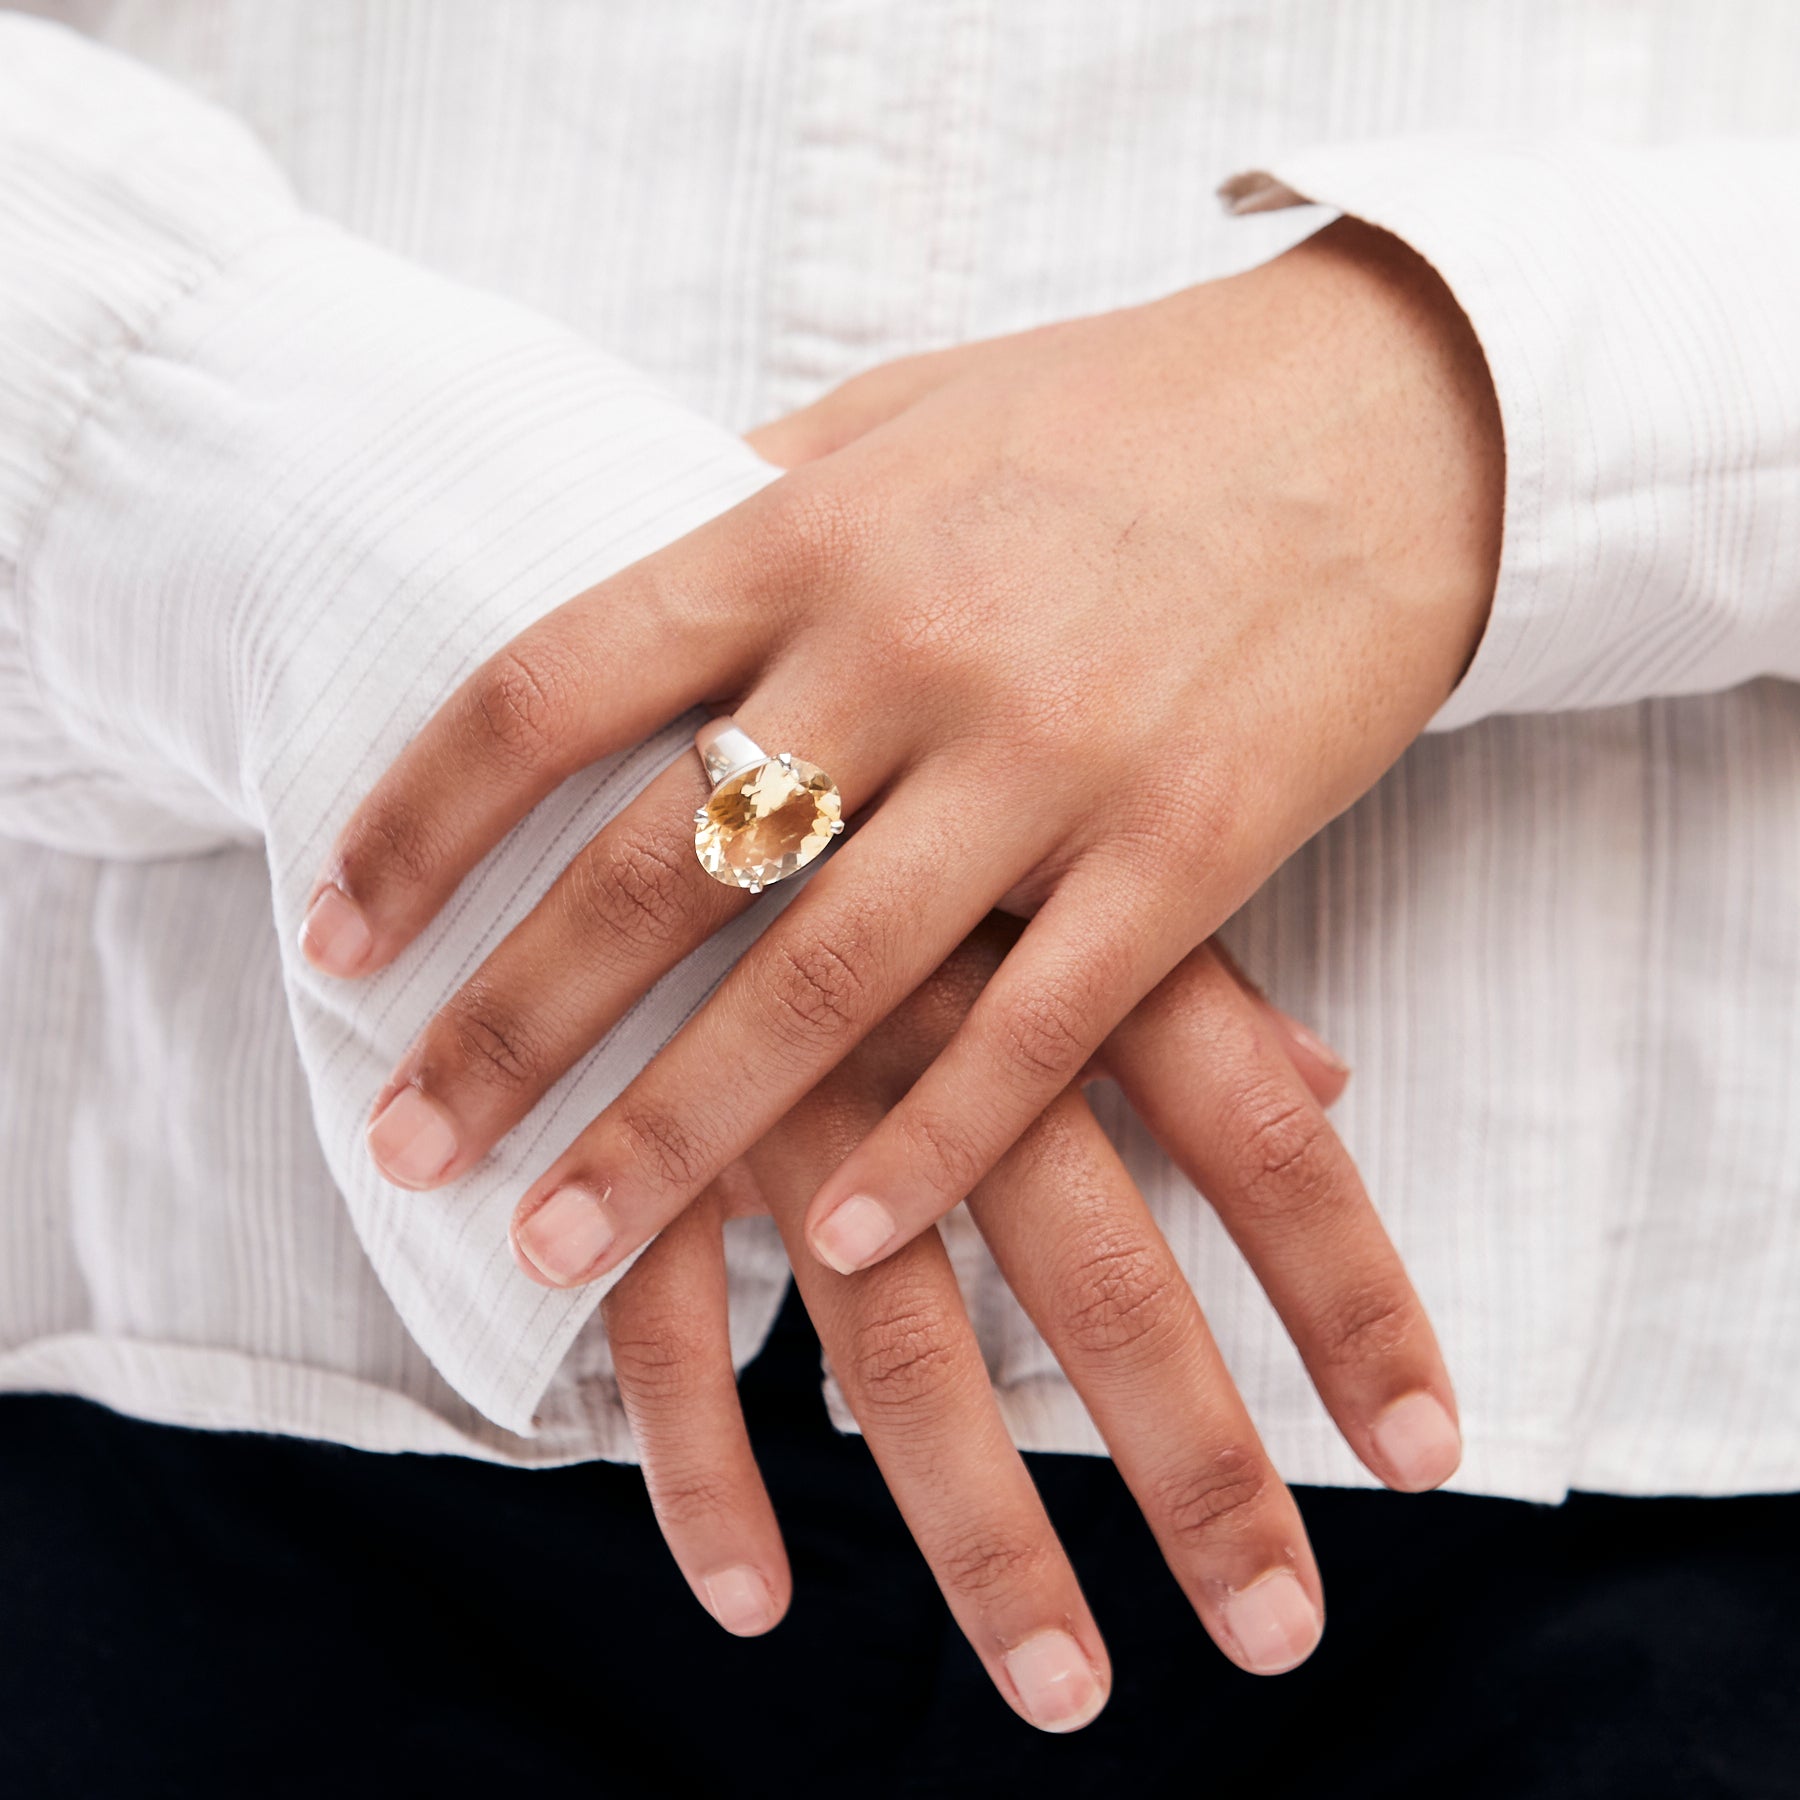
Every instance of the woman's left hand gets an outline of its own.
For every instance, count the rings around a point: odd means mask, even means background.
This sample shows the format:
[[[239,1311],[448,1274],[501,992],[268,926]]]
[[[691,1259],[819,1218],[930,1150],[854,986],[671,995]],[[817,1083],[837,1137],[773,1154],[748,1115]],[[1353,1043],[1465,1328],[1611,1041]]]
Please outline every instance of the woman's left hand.
[[[968,1195],[1144,994],[1221,923],[1296,846],[1374,783],[1443,703],[1479,640],[1498,562],[1502,447],[1492,387],[1468,323],[1433,272],[1395,239],[1346,219],[1261,268],[1147,305],[878,370],[766,436],[770,451],[802,465],[730,513],[549,614],[478,671],[410,746],[353,816],[314,898],[304,943],[321,968],[361,975],[398,954],[505,831],[563,778],[705,699],[726,698],[754,738],[829,768],[859,826],[673,1041],[529,1189],[522,1240],[540,1266],[568,1283],[605,1273],[674,1218],[934,969],[994,906],[1035,917],[955,1037],[814,1196],[807,1234],[817,1256],[845,1271],[892,1253]],[[370,1147],[394,1182],[426,1189],[467,1171],[666,969],[749,902],[700,870],[691,831],[706,789],[695,759],[683,759],[603,829],[420,1039],[381,1097]]]
[[[957,1622],[1008,1702],[1044,1730],[1075,1730],[1100,1710],[1110,1678],[1105,1648],[1074,1573],[1001,1417],[950,1260],[934,1230],[867,1272],[841,1277],[806,1253],[801,1221],[820,1176],[876,1123],[954,1032],[1017,934],[1017,923],[992,918],[641,1257],[603,1302],[616,1378],[664,1536],[695,1593],[726,1629],[752,1636],[778,1622],[791,1592],[781,1534],[747,1436],[733,1378],[722,1220],[732,1212],[769,1210],[783,1233],[801,1293],[849,1406]],[[1013,1293],[1043,1335],[1097,1427],[1190,1603],[1223,1652],[1251,1673],[1276,1674],[1305,1659],[1323,1626],[1323,1589],[1294,1499],[1270,1461],[1179,1265],[1080,1091],[1064,1092],[973,1193],[968,1208]],[[1094,1072],[1116,1077],[1172,1161],[1201,1184],[1290,1333],[1346,1443],[1389,1486],[1416,1491],[1446,1478],[1458,1459],[1453,1397],[1430,1325],[1352,1165],[1321,1112],[1343,1079],[1207,945],[1187,957],[1106,1043]]]

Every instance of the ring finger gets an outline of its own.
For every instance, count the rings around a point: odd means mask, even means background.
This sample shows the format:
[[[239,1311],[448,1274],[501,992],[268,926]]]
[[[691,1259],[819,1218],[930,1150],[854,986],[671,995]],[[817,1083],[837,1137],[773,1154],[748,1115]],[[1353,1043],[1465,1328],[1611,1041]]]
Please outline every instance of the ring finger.
[[[686,754],[660,774],[581,850],[540,901],[428,1024],[377,1097],[368,1134],[369,1151],[388,1179],[401,1186],[424,1190],[454,1179],[485,1155],[657,980],[749,904],[744,890],[713,879],[695,854],[695,814],[708,789],[696,758]],[[821,735],[835,765],[857,773],[841,797],[847,811],[863,808],[898,766],[899,754],[890,738],[884,747],[850,721],[826,721]],[[789,715],[777,698],[751,705],[753,715],[778,721]]]
[[[525,1193],[514,1216],[516,1239],[549,1286],[574,1286],[605,1273],[657,1230],[796,1105],[867,1033],[934,972],[1036,854],[1029,822],[998,824],[981,868],[932,879],[929,870],[955,867],[950,852],[981,793],[971,780],[922,764],[888,796],[835,864],[825,868],[728,975],[704,1007]]]

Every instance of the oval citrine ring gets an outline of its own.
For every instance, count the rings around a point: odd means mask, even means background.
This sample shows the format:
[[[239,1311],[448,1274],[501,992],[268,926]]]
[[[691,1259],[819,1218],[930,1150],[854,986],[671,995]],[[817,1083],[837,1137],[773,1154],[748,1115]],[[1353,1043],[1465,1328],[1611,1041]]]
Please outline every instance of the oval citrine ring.
[[[752,895],[809,865],[843,830],[841,795],[826,772],[785,752],[772,758],[727,715],[704,724],[696,734],[695,744],[713,791],[695,816],[695,849],[702,867],[718,882],[748,889]]]

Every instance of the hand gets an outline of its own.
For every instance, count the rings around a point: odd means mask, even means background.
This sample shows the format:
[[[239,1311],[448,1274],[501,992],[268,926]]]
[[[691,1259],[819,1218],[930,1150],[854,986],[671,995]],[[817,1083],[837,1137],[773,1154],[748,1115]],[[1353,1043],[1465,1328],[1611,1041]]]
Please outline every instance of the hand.
[[[1374,782],[1442,703],[1478,641],[1497,563],[1501,448],[1492,391],[1468,324],[1427,266],[1385,235],[1345,220],[1262,268],[1145,306],[878,371],[777,433],[825,451],[734,511],[550,614],[474,675],[410,746],[351,819],[312,907],[305,943],[321,967],[357,975],[398,954],[504,831],[562,778],[707,696],[730,698],[748,731],[830,768],[860,823],[694,1019],[532,1186],[521,1205],[520,1238],[541,1270],[571,1284],[614,1268],[764,1134],[995,906],[1036,916],[958,1032],[885,1120],[822,1182],[807,1223],[814,1252],[842,1271],[892,1252],[966,1196],[1144,994],[1224,920],[1292,849]],[[664,971],[748,902],[698,870],[689,837],[702,776],[687,758],[657,779],[590,844],[424,1034],[380,1098],[370,1146],[391,1180],[426,1188],[467,1170]]]
[[[800,1289],[851,1409],[960,1626],[1012,1707],[1045,1730],[1075,1730],[1099,1712],[1111,1678],[1105,1648],[1051,1524],[1002,1422],[942,1241],[930,1231],[869,1272],[840,1277],[804,1251],[805,1204],[822,1175],[877,1122],[960,1024],[1018,931],[992,920],[644,1253],[603,1304],[616,1375],[664,1535],[695,1593],[725,1628],[748,1636],[771,1628],[786,1610],[791,1585],[776,1519],[754,1461],[733,1382],[721,1222],[731,1212],[771,1209],[787,1243]],[[1197,1613],[1226,1656],[1253,1673],[1279,1673],[1306,1658],[1323,1627],[1321,1584],[1294,1501],[1269,1462],[1184,1277],[1081,1094],[1062,1095],[973,1193],[969,1210],[1008,1281],[1081,1395]],[[1345,1438],[1380,1478],[1401,1489],[1433,1485],[1453,1469],[1458,1451],[1448,1380],[1421,1305],[1318,1102],[1341,1089],[1343,1075],[1238,983],[1210,945],[1189,957],[1108,1041],[1094,1070],[1120,1079],[1172,1158],[1202,1184],[1286,1323]]]

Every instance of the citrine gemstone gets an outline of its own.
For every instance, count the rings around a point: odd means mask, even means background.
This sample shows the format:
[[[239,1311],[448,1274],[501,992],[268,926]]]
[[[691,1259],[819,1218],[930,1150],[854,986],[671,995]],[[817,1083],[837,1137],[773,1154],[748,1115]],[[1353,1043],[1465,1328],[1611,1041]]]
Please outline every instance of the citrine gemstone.
[[[835,783],[818,767],[791,757],[767,760],[731,775],[716,788],[696,818],[695,846],[701,865],[716,881],[757,891],[800,870],[815,859],[842,830],[841,797]]]

